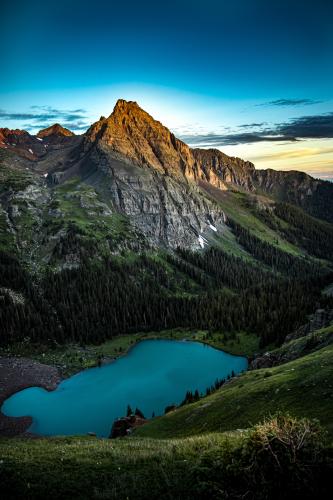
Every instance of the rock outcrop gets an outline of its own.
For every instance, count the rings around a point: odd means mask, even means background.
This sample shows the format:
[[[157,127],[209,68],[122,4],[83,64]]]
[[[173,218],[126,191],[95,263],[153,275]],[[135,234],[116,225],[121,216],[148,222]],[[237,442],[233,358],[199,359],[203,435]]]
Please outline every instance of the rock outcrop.
[[[319,349],[333,342],[333,331],[331,327],[328,332],[321,330],[333,324],[333,309],[318,309],[309,317],[309,321],[293,332],[286,336],[285,341],[280,348],[274,350],[257,356],[251,361],[250,369],[254,369],[267,368],[288,362],[314,350]]]
[[[314,314],[309,316],[309,321],[304,325],[303,325],[295,331],[290,334],[286,336],[285,343],[307,335],[317,330],[327,327],[333,323],[333,309],[317,309]]]
[[[280,171],[269,169],[265,170],[253,170],[252,181],[256,191],[263,192],[276,200],[290,203],[299,206],[313,216],[326,220],[333,223],[333,183],[314,178],[304,172],[292,171]]]
[[[110,434],[109,438],[112,439],[126,436],[131,434],[135,428],[139,427],[146,423],[147,419],[140,417],[136,415],[131,415],[131,416],[118,419],[114,421]]]
[[[195,178],[203,180],[221,189],[228,189],[228,184],[231,184],[242,187],[249,191],[253,191],[254,187],[252,178],[254,170],[254,166],[251,162],[245,161],[236,157],[231,157],[216,149],[192,149],[191,151],[195,160]]]

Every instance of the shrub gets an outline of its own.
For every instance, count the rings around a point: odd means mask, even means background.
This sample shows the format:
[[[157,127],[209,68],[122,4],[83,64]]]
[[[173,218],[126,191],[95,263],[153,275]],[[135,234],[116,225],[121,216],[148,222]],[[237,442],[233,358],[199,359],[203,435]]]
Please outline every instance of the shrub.
[[[324,444],[325,434],[317,422],[306,419],[297,419],[289,415],[278,414],[256,426],[246,433],[245,437],[239,440],[238,445],[232,448],[231,444],[218,451],[208,452],[204,455],[195,471],[195,476],[201,496],[205,498],[249,498],[258,500],[299,499],[325,498],[331,462],[328,452]]]

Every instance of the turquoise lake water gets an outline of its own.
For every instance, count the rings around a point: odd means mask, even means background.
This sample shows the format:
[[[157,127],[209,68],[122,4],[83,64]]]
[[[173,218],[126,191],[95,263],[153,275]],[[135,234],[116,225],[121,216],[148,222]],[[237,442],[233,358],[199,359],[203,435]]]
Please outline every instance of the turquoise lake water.
[[[2,412],[9,416],[31,416],[34,420],[28,431],[43,435],[76,435],[94,432],[101,437],[109,436],[113,421],[117,418],[125,415],[128,403],[134,410],[137,406],[149,419],[154,411],[156,415],[162,415],[166,406],[172,404],[178,404],[184,399],[186,391],[190,390],[204,393],[207,387],[213,384],[217,378],[226,378],[233,370],[236,374],[247,369],[247,358],[234,356],[200,343],[188,341],[156,340],[144,340],[133,347],[128,354],[109,364],[101,367],[85,370],[65,380],[52,392],[36,387],[26,389],[15,394],[6,400],[2,407]]]

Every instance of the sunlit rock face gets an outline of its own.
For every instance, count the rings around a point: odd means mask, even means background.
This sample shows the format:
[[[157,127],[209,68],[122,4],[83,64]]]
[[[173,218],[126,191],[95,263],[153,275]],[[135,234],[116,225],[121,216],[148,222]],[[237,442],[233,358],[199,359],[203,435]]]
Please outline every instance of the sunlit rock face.
[[[55,124],[39,131],[36,137],[39,138],[43,138],[48,137],[53,135],[60,136],[71,137],[75,135],[73,132],[68,129],[61,126],[61,125],[57,123]]]
[[[231,158],[217,150],[208,150],[192,149],[178,139],[164,126],[139,107],[137,103],[119,100],[109,118],[102,118],[90,127],[85,137],[83,146],[84,152],[97,169],[102,170],[110,179],[109,187],[113,201],[118,209],[130,215],[137,226],[155,244],[161,243],[171,246],[180,246],[201,247],[203,240],[199,238],[201,233],[210,229],[210,223],[217,227],[224,225],[225,217],[222,211],[196,188],[198,181],[205,181],[223,190],[231,183],[253,191],[251,176],[254,169],[252,164],[237,158]]]
[[[165,127],[140,108],[137,103],[119,100],[109,118],[102,118],[90,127],[86,135],[83,146],[86,156],[84,163],[86,167],[94,165],[95,169],[105,174],[109,192],[117,210],[130,216],[132,222],[148,239],[154,245],[178,246],[200,248],[199,237],[201,233],[209,229],[209,222],[224,225],[223,212],[211,201],[201,193],[195,181],[198,177],[198,169],[191,149],[177,138]]]
[[[191,149],[192,153],[195,159],[196,177],[197,178],[204,180],[221,189],[227,189],[227,184],[231,183],[237,186],[240,186],[252,191],[254,188],[252,180],[252,176],[254,171],[254,165],[250,162],[235,157],[231,157],[216,149]]]

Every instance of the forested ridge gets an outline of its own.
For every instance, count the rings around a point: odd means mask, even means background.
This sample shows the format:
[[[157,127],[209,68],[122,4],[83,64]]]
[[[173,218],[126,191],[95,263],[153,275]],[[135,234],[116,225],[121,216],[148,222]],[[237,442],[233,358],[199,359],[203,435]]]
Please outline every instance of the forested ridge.
[[[270,210],[259,210],[255,213],[260,216],[269,227],[276,231],[290,242],[303,248],[311,255],[316,257],[333,261],[333,229],[332,225],[314,218],[308,215],[298,207],[285,203],[275,203],[273,212]]]
[[[203,252],[196,252],[180,249],[173,253],[161,252],[158,258],[150,252],[119,258],[115,257],[93,260],[87,255],[78,269],[66,269],[57,273],[49,271],[37,284],[22,267],[18,260],[4,253],[0,254],[0,261],[2,294],[0,314],[1,344],[7,344],[29,337],[32,342],[61,343],[72,341],[83,343],[99,343],[118,334],[178,327],[200,328],[212,330],[256,332],[259,336],[261,346],[282,342],[286,334],[296,328],[314,308],[332,300],[321,296],[322,287],[333,281],[333,274],[330,269],[288,254],[262,241],[243,228],[231,222],[233,229],[239,240],[258,260],[258,265],[230,255],[217,248],[210,248]],[[17,298],[8,293],[7,288],[17,292]],[[71,232],[68,237],[74,238]]]

